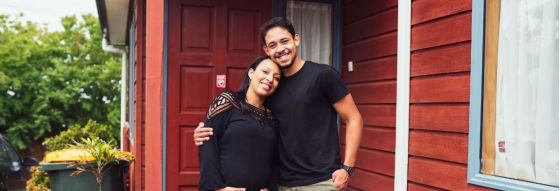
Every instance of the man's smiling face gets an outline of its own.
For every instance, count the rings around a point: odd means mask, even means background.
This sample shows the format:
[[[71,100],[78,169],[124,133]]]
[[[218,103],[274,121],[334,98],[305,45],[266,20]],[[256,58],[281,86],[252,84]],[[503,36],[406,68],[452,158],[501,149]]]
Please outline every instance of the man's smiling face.
[[[294,36],[287,30],[281,27],[274,27],[269,30],[266,34],[265,39],[266,44],[264,48],[265,53],[270,57],[270,59],[284,68],[289,68],[293,63],[297,55],[297,46],[299,46],[299,35],[297,34]]]

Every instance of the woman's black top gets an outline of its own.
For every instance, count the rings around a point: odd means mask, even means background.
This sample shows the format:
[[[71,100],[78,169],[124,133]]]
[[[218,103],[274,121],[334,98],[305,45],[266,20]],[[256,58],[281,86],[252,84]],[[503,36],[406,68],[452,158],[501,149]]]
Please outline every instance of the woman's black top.
[[[259,190],[263,188],[268,188],[275,191],[276,183],[273,179],[273,174],[276,168],[277,123],[271,113],[248,104],[241,105],[235,100],[234,93],[228,92],[223,92],[216,97],[210,107],[206,115],[205,126],[213,128],[213,136],[199,148],[200,174],[199,190],[214,190],[226,187],[235,187],[246,188],[247,191]]]

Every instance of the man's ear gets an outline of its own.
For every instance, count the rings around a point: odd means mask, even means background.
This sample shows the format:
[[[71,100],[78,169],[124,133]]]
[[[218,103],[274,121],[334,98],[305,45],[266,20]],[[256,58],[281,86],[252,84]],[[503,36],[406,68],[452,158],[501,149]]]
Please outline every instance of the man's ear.
[[[294,43],[297,45],[295,46],[299,46],[300,42],[300,35],[296,33],[294,36]]]

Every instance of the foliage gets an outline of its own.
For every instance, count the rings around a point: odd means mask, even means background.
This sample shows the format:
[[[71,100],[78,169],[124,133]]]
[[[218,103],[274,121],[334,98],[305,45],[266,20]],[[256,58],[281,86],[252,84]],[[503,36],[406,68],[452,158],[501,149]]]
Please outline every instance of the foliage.
[[[50,181],[48,174],[44,171],[42,171],[36,166],[30,168],[31,175],[31,179],[29,179],[26,183],[26,190],[29,191],[50,191],[49,187]]]
[[[41,143],[47,148],[47,152],[59,150],[71,147],[75,147],[76,140],[89,139],[101,142],[106,143],[105,147],[117,148],[115,147],[118,142],[118,138],[119,137],[109,132],[113,128],[108,125],[100,124],[90,119],[83,127],[79,125],[72,125],[71,127],[55,136],[47,138]],[[35,167],[30,169],[32,177],[27,183],[27,190],[38,191],[42,191],[49,190],[49,180],[46,173]],[[116,155],[119,160],[126,160],[130,161],[134,159],[130,154],[118,152]],[[85,164],[85,161],[79,162]]]
[[[86,160],[77,161],[75,165],[78,165],[77,170],[72,174],[74,175],[79,174],[83,172],[89,172],[95,175],[97,184],[100,191],[102,191],[102,182],[104,173],[116,164],[122,161],[133,161],[134,159],[133,155],[127,152],[120,151],[113,145],[102,140],[97,137],[90,138],[81,138],[81,142],[76,142],[75,145],[77,148],[86,150],[94,159],[94,163],[93,164]]]
[[[110,133],[112,128],[111,126],[100,124],[92,120],[89,120],[86,125],[82,127],[76,124],[72,126],[66,130],[61,132],[56,136],[47,138],[43,141],[43,145],[46,147],[47,151],[54,151],[66,148],[73,144],[75,140],[81,140],[81,138],[93,137],[97,137],[101,139],[105,140],[110,144],[114,144],[118,143],[118,137],[114,134]]]
[[[111,131],[114,135],[118,135],[119,117],[119,102],[120,56],[102,51],[101,43],[102,35],[97,17],[88,14],[83,16],[79,19],[75,16],[68,16],[60,20],[65,30],[52,32],[31,22],[21,23],[21,16],[14,16],[0,15],[0,133],[4,133],[18,149],[26,149],[30,142],[39,140],[46,136],[55,134],[75,124],[84,124],[89,118],[102,123],[109,124],[114,127]]]

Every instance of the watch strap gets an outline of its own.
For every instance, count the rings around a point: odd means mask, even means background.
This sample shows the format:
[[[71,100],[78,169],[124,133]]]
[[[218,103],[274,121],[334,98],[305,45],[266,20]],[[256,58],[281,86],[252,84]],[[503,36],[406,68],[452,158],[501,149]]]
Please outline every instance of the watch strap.
[[[348,176],[352,176],[353,172],[354,172],[354,168],[346,165],[341,165],[341,169],[345,170],[350,175]]]

